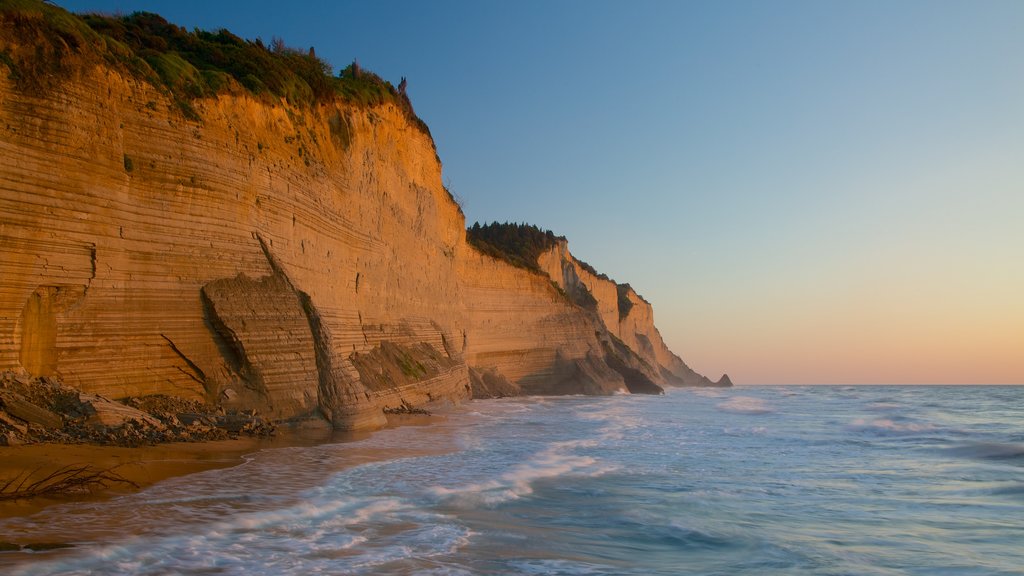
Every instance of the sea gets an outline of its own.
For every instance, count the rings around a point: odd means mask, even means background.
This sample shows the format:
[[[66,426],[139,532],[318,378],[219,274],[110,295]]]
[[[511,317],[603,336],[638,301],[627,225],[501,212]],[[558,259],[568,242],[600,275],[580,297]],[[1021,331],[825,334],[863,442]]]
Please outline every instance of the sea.
[[[1024,575],[1024,387],[952,386],[742,386],[729,389],[670,389],[665,396],[541,397],[473,401],[456,408],[430,425],[388,429],[358,441],[263,450],[248,456],[242,465],[166,480],[141,491],[107,500],[57,505],[29,517],[0,520],[0,541],[11,535],[71,543],[74,547],[46,552],[1,554],[4,574],[285,575],[337,574],[718,575]]]

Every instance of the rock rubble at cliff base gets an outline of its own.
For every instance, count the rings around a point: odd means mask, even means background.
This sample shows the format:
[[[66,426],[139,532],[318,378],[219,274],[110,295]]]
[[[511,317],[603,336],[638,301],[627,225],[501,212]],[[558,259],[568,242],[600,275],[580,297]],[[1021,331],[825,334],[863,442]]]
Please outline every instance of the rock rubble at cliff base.
[[[114,401],[98,395],[82,393],[63,384],[59,379],[47,377],[32,378],[9,371],[0,373],[0,445],[10,446],[42,443],[87,444],[132,447],[170,442],[193,442],[236,438],[241,435],[262,437],[274,435],[276,427],[253,410],[242,412],[226,412],[193,400],[157,395]]]

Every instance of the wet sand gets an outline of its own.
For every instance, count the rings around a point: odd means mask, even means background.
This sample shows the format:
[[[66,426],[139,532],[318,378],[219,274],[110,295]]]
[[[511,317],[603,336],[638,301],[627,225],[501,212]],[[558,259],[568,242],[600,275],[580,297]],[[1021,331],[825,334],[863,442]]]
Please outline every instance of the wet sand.
[[[273,438],[251,438],[189,443],[172,443],[132,448],[86,445],[40,444],[0,448],[0,485],[10,478],[29,473],[32,479],[41,478],[65,466],[87,465],[100,470],[109,469],[131,483],[119,483],[91,493],[0,502],[0,519],[32,515],[52,505],[79,501],[100,500],[141,489],[168,478],[195,473],[211,469],[231,467],[243,463],[245,455],[264,449],[346,442],[367,438],[372,432],[348,433],[331,431],[325,427],[280,430]],[[388,427],[411,425],[416,426],[429,425],[445,417],[413,414],[388,416]]]

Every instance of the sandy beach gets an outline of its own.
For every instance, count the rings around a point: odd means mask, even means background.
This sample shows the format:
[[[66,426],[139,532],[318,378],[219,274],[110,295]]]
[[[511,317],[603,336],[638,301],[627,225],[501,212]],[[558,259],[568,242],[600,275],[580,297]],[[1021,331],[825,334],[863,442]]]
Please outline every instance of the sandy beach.
[[[325,428],[283,429],[271,438],[242,437],[237,439],[187,443],[172,443],[132,448],[94,445],[38,444],[0,448],[0,482],[29,472],[35,480],[66,466],[89,465],[98,470],[110,469],[130,483],[119,483],[90,493],[12,501],[0,501],[0,519],[31,515],[49,506],[67,502],[103,499],[141,489],[168,478],[186,475],[211,469],[235,466],[243,462],[246,455],[265,449],[354,441],[369,436],[372,432],[349,433],[332,431]],[[388,427],[408,425],[427,425],[445,417],[417,414],[388,415]]]

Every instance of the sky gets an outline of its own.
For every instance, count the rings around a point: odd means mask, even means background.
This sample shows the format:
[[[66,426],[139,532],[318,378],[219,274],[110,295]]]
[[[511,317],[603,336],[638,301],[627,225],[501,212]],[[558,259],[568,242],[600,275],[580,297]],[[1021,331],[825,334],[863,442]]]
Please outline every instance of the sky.
[[[404,76],[416,111],[429,125],[442,160],[445,184],[463,201],[468,222],[511,221],[533,223],[568,237],[573,254],[620,282],[628,282],[654,305],[656,322],[666,341],[690,366],[716,380],[724,371],[739,384],[1024,384],[1024,2],[1018,1],[622,1],[580,0],[323,2],[150,0],[56,0],[71,11],[155,12],[186,28],[228,29],[245,38],[281,38],[296,49],[311,46],[338,70],[354,60],[396,84]]]

